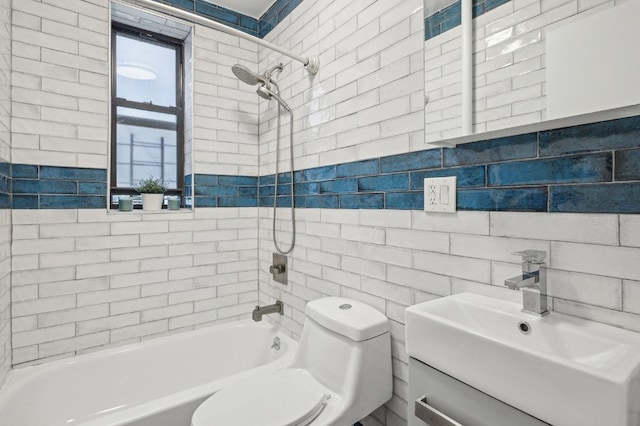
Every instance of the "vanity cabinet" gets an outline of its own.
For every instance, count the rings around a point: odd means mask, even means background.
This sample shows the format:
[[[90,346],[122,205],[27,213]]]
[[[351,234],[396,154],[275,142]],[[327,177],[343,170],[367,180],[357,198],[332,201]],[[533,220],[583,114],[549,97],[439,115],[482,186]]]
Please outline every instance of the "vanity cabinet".
[[[548,424],[490,396],[413,358],[409,358],[409,405],[408,422],[409,426],[515,426],[540,426]],[[419,406],[418,410],[421,416],[435,419],[428,423],[418,418],[415,414],[416,401],[426,396],[426,405],[423,401]],[[448,416],[449,421],[445,420]]]

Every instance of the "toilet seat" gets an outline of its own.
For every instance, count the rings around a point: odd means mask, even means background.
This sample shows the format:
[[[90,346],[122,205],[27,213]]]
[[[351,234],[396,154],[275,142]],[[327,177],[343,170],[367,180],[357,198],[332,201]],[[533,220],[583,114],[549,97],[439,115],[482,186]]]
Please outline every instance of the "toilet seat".
[[[296,369],[286,369],[254,376],[248,379],[224,388],[203,402],[196,410],[192,418],[191,426],[223,426],[227,425],[242,426],[304,426],[310,424],[322,411],[331,395],[306,370]]]

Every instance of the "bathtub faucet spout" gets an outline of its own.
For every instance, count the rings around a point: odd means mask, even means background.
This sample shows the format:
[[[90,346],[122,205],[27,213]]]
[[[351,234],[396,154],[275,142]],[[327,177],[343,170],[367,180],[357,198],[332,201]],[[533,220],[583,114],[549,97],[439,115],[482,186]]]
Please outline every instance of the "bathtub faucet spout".
[[[283,304],[281,301],[277,300],[274,304],[261,307],[257,305],[252,312],[252,319],[255,321],[261,321],[263,315],[267,314],[278,313],[283,316]]]

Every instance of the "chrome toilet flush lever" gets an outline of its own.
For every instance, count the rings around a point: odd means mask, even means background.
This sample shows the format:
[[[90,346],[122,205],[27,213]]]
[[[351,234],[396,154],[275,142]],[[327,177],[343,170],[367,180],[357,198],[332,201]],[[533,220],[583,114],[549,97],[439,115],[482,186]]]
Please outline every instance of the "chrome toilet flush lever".
[[[523,290],[523,312],[529,313],[541,316],[547,315],[549,312],[547,308],[547,291],[546,268],[544,260],[546,257],[546,252],[537,250],[525,250],[513,253],[514,255],[522,256],[522,274],[505,280],[504,284],[512,290]]]

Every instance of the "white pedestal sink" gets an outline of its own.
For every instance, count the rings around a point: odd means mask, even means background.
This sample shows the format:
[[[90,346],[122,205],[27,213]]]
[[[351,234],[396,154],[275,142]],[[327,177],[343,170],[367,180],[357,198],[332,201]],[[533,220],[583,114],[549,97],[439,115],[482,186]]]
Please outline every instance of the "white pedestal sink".
[[[520,312],[520,304],[468,293],[462,293],[412,306],[406,309],[406,345],[409,356],[419,360],[502,401],[555,426],[640,426],[640,334],[594,322],[553,312],[544,318]]]

